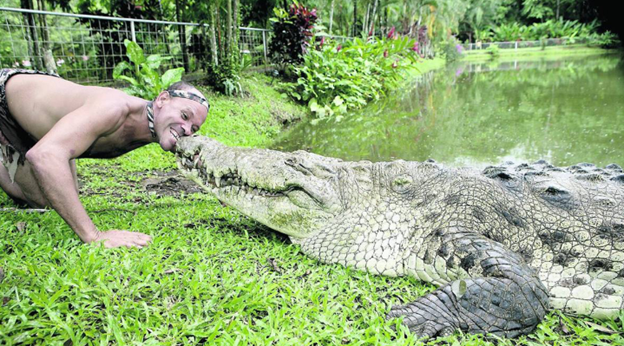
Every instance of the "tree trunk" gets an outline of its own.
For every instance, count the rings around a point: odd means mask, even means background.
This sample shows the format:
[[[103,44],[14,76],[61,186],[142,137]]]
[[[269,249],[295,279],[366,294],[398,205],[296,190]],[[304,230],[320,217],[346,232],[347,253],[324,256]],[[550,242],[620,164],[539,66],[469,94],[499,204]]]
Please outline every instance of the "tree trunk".
[[[363,30],[364,34],[368,34],[368,25],[370,10],[370,2],[367,6],[366,14],[364,20],[362,27],[362,32]]]
[[[214,67],[218,66],[219,62],[217,53],[218,49],[217,50],[216,29],[216,11],[218,11],[218,7],[214,4],[210,12],[211,19],[210,20],[210,36],[212,63]]]
[[[353,14],[353,25],[352,27],[353,31],[353,35],[354,37],[357,36],[357,1],[359,0],[353,0],[354,7]]]
[[[233,44],[232,49],[232,53],[236,61],[238,61],[238,57],[240,49],[239,50],[238,41],[240,36],[239,35],[239,26],[238,22],[239,12],[239,0],[232,0],[233,2],[233,13],[232,11],[233,25],[232,29],[233,31],[233,38],[232,40]]]
[[[42,54],[41,53],[39,42],[34,15],[29,13],[23,13],[24,20],[28,28],[30,45],[29,46],[29,51],[31,59],[32,59],[31,64],[34,69],[43,69],[43,64],[41,58]],[[32,0],[20,0],[22,8],[27,9],[33,10],[33,4]]]
[[[41,25],[41,33],[43,49],[43,63],[46,71],[50,73],[57,73],[57,67],[52,53],[49,36],[49,31],[48,31],[46,15],[40,15],[39,18]],[[46,11],[44,0],[38,0],[38,6],[41,11]]]
[[[232,19],[233,15],[232,10],[232,0],[226,0],[226,6],[227,10],[226,19],[226,31],[225,48],[226,58],[231,61],[233,48],[232,27],[233,22]]]
[[[334,4],[335,0],[332,0],[331,3],[330,13],[329,26],[329,34],[333,33],[332,32],[333,16],[334,8]]]
[[[238,24],[239,10],[239,0],[232,0],[232,13],[229,15],[232,19],[232,26],[231,28],[232,32],[229,56],[230,54],[230,64],[235,65],[231,66],[236,70],[235,66],[240,62],[240,55],[239,40],[240,36]]]
[[[183,62],[184,68],[187,73],[189,72],[189,64],[186,43],[186,36],[185,27],[182,25],[178,25],[178,34],[183,56]],[[179,0],[175,0],[176,16],[176,20],[181,23],[180,8]]]
[[[387,32],[388,24],[388,14],[389,10],[387,6],[384,11],[384,15],[382,33],[383,34],[385,35],[388,31]]]
[[[239,18],[239,0],[233,0],[233,15],[232,13],[233,19],[233,25],[234,31],[237,31],[239,24],[238,22]],[[235,38],[237,37],[235,34]]]
[[[375,27],[376,15],[378,0],[375,0],[373,8],[372,17],[371,15],[372,20],[369,32],[372,32],[373,37],[374,35]]]

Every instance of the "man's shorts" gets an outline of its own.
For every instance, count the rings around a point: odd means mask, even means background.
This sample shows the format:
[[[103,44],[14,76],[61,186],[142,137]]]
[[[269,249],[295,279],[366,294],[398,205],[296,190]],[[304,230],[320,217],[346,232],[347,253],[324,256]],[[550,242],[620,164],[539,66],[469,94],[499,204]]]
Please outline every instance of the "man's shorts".
[[[10,113],[9,111],[5,87],[8,80],[13,76],[19,74],[38,74],[59,77],[57,75],[39,71],[18,69],[0,69],[0,161],[7,170],[13,182],[18,165],[23,164],[25,160],[25,155],[28,150],[34,146],[37,140],[23,129]]]

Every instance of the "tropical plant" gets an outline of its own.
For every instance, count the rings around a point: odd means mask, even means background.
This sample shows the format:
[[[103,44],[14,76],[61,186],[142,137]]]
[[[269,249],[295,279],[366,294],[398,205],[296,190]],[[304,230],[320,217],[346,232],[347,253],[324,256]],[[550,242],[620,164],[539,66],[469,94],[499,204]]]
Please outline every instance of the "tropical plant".
[[[487,53],[490,54],[491,58],[494,59],[498,58],[500,55],[500,51],[499,47],[495,44],[491,44],[486,50]]]
[[[317,20],[316,9],[310,10],[296,1],[293,2],[287,11],[281,8],[275,8],[274,13],[275,17],[271,18],[273,25],[273,37],[271,41],[269,49],[273,61],[282,67],[286,64],[298,64],[302,62],[304,54],[308,51],[308,47],[312,36],[312,30]]]
[[[101,66],[115,66],[120,62],[124,60],[122,52],[124,51],[124,38],[128,37],[126,22],[88,17],[90,18],[81,17],[76,20],[88,30],[89,36],[98,38],[103,44],[92,45],[96,52],[95,57]],[[142,6],[137,6],[133,0],[78,0],[72,1],[75,13],[94,15],[126,18],[161,19],[163,14],[162,8],[156,0],[145,0]],[[150,35],[140,35],[140,31],[157,31],[157,26],[153,24],[145,24],[145,30],[137,30],[137,39],[148,47],[157,47],[158,43],[150,38]],[[103,79],[111,79],[111,70],[105,68],[98,71]],[[167,36],[163,36],[165,40],[163,47],[168,50]]]
[[[160,69],[162,62],[172,58],[158,55],[145,56],[141,47],[133,41],[125,40],[124,44],[126,48],[126,55],[130,61],[123,61],[118,64],[113,71],[113,79],[127,82],[131,85],[124,89],[128,94],[151,100],[155,98],[159,93],[170,85],[180,80],[184,71],[183,67],[166,70],[161,76]]]
[[[377,100],[386,92],[396,87],[405,71],[414,68],[417,57],[417,41],[404,37],[399,39],[389,34],[389,38],[380,39],[368,42],[358,38],[343,43],[321,39],[317,47],[304,56],[303,65],[294,69],[298,78],[296,82],[287,85],[287,93],[295,99],[308,104],[310,110],[320,118],[336,114],[340,115],[349,110],[360,108],[372,100]]]
[[[523,39],[524,35],[528,30],[526,26],[522,26],[516,22],[509,24],[503,24],[497,27],[492,30],[493,34],[493,41],[503,42],[514,41]]]
[[[588,39],[591,41],[598,39],[599,34],[597,34],[599,23],[595,20],[588,23],[580,23],[576,21],[552,20],[548,20],[541,23],[534,23],[529,26],[521,25],[515,22],[510,24],[502,24],[495,28],[484,31],[479,31],[477,37],[481,38],[484,42],[492,41],[505,42],[521,40],[542,40],[550,38],[565,38],[573,40],[578,39]]]
[[[476,30],[474,34],[474,38],[475,42],[490,42],[492,41],[493,33],[488,29],[486,30]]]
[[[595,33],[588,36],[590,44],[596,45],[605,48],[612,48],[616,46],[620,43],[619,39],[617,35],[608,31],[607,32],[600,34]]]
[[[441,45],[442,49],[442,53],[444,57],[447,62],[451,62],[459,60],[462,57],[464,48],[456,38],[451,36],[448,40],[444,41]]]

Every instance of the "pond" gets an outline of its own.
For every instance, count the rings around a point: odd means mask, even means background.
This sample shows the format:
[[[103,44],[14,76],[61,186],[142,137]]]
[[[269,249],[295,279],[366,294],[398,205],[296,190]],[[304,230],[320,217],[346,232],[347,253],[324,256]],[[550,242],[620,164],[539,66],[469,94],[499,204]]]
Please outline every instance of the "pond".
[[[506,161],[527,162],[543,159],[561,167],[583,162],[588,162],[603,166],[613,162],[624,166],[624,61],[620,55],[600,55],[567,58],[514,61],[470,62],[457,63],[415,78],[405,89],[393,93],[383,100],[342,118],[303,122],[284,132],[273,145],[273,149],[289,151],[304,149],[318,154],[352,160],[389,161],[397,159],[423,161],[430,158],[448,165],[481,167]]]

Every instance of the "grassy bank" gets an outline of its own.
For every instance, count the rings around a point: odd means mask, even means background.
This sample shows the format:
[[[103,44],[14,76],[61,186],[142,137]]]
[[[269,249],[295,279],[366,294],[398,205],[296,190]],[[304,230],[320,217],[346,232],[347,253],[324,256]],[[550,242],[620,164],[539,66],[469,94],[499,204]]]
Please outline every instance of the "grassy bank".
[[[541,47],[537,47],[513,49],[498,49],[499,58],[503,59],[508,58],[524,58],[528,59],[539,58],[557,58],[567,56],[577,56],[603,54],[615,53],[619,51],[615,49],[606,49],[594,47],[590,47],[585,45],[570,45],[566,46],[545,47],[543,50]],[[462,59],[467,61],[492,59],[492,54],[486,50],[472,50],[464,52]]]
[[[418,63],[417,68],[414,73],[414,76],[416,76],[441,68],[445,66],[446,62],[443,58],[437,57],[433,59],[422,60],[422,61]]]
[[[102,229],[127,229],[145,232],[154,237],[153,245],[142,250],[124,249],[106,250],[94,245],[83,245],[55,212],[31,213],[20,211],[0,211],[0,265],[6,276],[0,284],[0,344],[46,344],[69,345],[99,344],[168,345],[205,343],[211,345],[341,345],[411,345],[417,342],[397,321],[387,322],[384,317],[390,306],[413,300],[434,288],[410,278],[390,278],[371,275],[336,265],[324,265],[303,255],[285,238],[242,216],[176,175],[173,156],[163,152],[154,144],[113,160],[80,160],[79,167],[82,201],[96,224]],[[245,85],[252,95],[239,100],[210,94],[211,114],[200,132],[230,145],[265,147],[281,128],[281,122],[302,116],[304,109],[285,101],[270,85],[270,79],[258,76],[246,80]],[[624,344],[620,336],[593,331],[580,319],[552,313],[533,335],[516,340],[488,340],[480,336],[451,336],[431,344],[471,345]],[[14,207],[5,194],[0,192],[0,208]],[[600,324],[612,330],[623,331],[622,323],[609,322]]]

